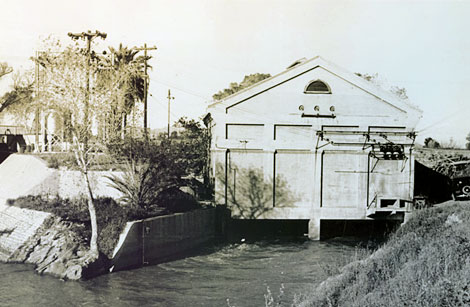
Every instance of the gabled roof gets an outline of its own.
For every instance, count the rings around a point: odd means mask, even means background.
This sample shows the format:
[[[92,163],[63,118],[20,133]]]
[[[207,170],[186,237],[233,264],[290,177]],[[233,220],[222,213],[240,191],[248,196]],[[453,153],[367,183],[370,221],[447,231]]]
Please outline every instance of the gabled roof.
[[[289,81],[314,69],[320,67],[349,83],[350,83],[381,100],[404,112],[411,110],[416,112],[423,113],[420,109],[407,101],[397,97],[392,93],[383,89],[364,79],[326,60],[319,56],[313,58],[302,62],[296,61],[294,65],[289,66],[287,69],[280,73],[257,83],[236,93],[224,98],[209,105],[208,108],[219,107],[225,107],[226,111],[230,108],[247,100],[271,89],[272,88]]]

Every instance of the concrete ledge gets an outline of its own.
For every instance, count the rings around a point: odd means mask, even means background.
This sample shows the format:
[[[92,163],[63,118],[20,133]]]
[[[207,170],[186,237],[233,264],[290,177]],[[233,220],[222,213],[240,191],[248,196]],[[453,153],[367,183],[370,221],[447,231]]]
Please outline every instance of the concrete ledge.
[[[119,241],[114,251],[111,263],[111,271],[123,270],[127,268],[137,267],[151,263],[156,263],[170,257],[196,247],[215,238],[218,234],[216,232],[218,222],[217,217],[217,208],[209,208],[196,210],[189,212],[156,217],[132,222],[128,222],[120,237]]]

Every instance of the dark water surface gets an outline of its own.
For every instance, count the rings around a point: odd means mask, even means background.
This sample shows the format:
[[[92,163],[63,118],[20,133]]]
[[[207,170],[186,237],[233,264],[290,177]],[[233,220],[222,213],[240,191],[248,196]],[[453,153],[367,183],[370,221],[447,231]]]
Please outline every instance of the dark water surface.
[[[335,240],[316,242],[306,240],[286,241],[276,241],[271,240],[251,243],[225,244],[207,247],[190,257],[161,264],[128,271],[117,272],[82,282],[65,282],[49,276],[38,276],[30,266],[14,264],[0,264],[0,306],[227,306],[227,298],[234,306],[264,306],[264,295],[269,287],[276,298],[282,283],[285,287],[283,301],[289,306],[295,294],[307,292],[327,276],[328,269],[337,264],[344,264],[353,257],[357,250],[358,241]]]

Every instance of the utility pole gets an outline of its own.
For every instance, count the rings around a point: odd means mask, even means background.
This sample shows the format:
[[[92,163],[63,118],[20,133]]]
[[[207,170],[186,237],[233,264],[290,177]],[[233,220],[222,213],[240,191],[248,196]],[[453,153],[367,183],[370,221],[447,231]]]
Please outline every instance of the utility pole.
[[[87,59],[87,77],[86,81],[85,104],[84,116],[85,120],[85,126],[86,132],[85,130],[84,146],[84,150],[86,153],[88,149],[89,127],[89,117],[88,119],[89,114],[90,90],[90,73],[91,51],[91,42],[95,37],[100,37],[104,40],[107,36],[107,34],[99,31],[91,32],[89,29],[87,32],[75,33],[69,32],[68,35],[73,40],[83,39],[87,41],[87,47],[86,51]]]
[[[145,75],[144,86],[144,133],[146,140],[148,137],[147,126],[147,102],[148,90],[149,78],[147,73],[147,69],[148,67],[147,62],[148,58],[147,53],[148,50],[157,50],[156,46],[151,47],[147,47],[147,46],[146,42],[143,47],[135,47],[134,49],[139,51],[143,50],[144,52],[144,71]]]
[[[168,93],[168,98],[167,96],[168,100],[168,128],[167,126],[168,130],[167,132],[168,134],[168,140],[170,137],[170,103],[172,99],[175,99],[175,97],[171,96],[171,92],[169,88]]]
[[[40,118],[39,120],[40,115],[39,100],[40,95],[39,74],[40,70],[39,69],[39,51],[36,51],[36,99],[37,107],[36,105],[35,124],[35,152],[39,152],[39,136],[40,126],[39,128],[40,122]]]

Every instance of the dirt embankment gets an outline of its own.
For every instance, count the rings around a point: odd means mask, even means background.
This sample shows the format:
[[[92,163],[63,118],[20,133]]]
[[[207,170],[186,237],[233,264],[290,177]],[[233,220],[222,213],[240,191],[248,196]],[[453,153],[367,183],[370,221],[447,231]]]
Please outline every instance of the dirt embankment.
[[[416,212],[408,222],[404,225],[380,248],[369,257],[363,260],[354,262],[344,267],[339,275],[329,278],[313,291],[298,302],[299,306],[421,306],[470,306],[470,202],[460,202],[450,201],[443,204]]]

